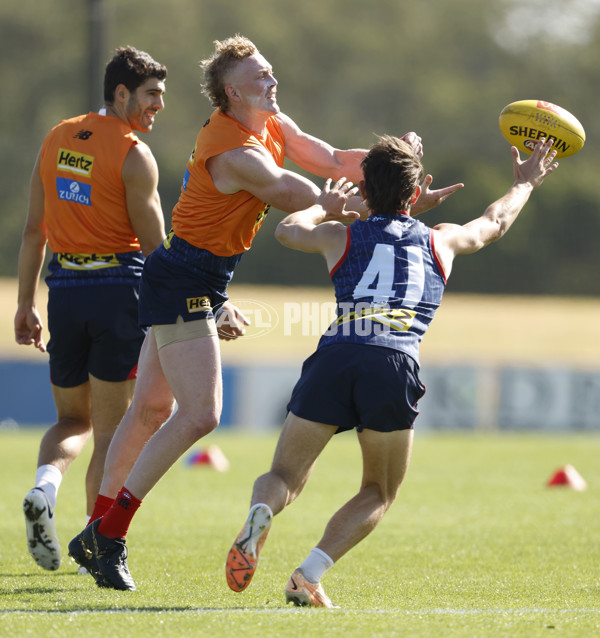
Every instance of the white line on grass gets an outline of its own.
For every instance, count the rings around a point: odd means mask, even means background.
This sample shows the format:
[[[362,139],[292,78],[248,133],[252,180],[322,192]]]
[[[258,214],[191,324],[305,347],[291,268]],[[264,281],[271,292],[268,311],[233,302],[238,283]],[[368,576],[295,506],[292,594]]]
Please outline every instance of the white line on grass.
[[[226,614],[239,613],[248,614],[297,613],[318,611],[312,608],[299,609],[295,607],[286,608],[148,608],[139,608],[97,609],[70,610],[46,610],[16,609],[0,610],[0,615],[16,614],[37,615],[72,615],[95,614],[131,614],[136,613],[143,614],[148,613],[163,614],[167,613],[184,614],[202,614],[207,613]],[[424,615],[501,615],[556,614],[600,614],[600,609],[592,608],[553,609],[537,608],[511,609],[454,609],[434,608],[432,609],[415,610],[369,609],[365,610],[353,609],[345,609],[333,610],[336,614],[417,616]]]

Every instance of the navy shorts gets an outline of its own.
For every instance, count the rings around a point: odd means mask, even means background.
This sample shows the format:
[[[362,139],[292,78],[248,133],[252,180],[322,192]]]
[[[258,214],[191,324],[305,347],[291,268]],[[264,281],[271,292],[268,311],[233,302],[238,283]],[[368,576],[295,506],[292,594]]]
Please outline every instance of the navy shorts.
[[[137,376],[137,362],[146,331],[138,326],[138,285],[116,284],[64,287],[49,289],[48,306],[48,324],[50,339],[47,347],[50,357],[50,374],[53,385],[65,388],[74,387],[88,381],[88,373],[103,381],[120,382]]]
[[[357,428],[359,432],[365,428],[381,432],[411,429],[418,414],[417,402],[425,394],[425,388],[418,376],[419,365],[409,356],[402,352],[385,347],[356,344],[332,344],[319,349],[304,362],[301,376],[292,393],[288,408],[294,415],[309,420],[338,427],[338,432]]]
[[[180,315],[185,322],[199,319],[207,319],[213,317],[213,312],[227,300],[226,288],[233,275],[233,271],[242,256],[221,257],[191,245],[171,232],[165,242],[152,252],[145,261],[140,288],[139,321],[142,326],[175,324]]]

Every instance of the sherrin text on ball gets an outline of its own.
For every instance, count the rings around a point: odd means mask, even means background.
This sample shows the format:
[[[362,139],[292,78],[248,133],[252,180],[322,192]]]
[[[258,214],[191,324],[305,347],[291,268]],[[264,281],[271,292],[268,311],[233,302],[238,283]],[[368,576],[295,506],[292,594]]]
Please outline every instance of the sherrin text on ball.
[[[557,159],[573,155],[581,150],[585,142],[586,137],[583,127],[577,118],[565,109],[552,103],[540,100],[523,100],[511,103],[502,109],[499,118],[500,129],[505,138],[520,151],[531,154],[539,140],[543,137],[547,138],[552,137],[555,141],[553,147],[557,152]]]

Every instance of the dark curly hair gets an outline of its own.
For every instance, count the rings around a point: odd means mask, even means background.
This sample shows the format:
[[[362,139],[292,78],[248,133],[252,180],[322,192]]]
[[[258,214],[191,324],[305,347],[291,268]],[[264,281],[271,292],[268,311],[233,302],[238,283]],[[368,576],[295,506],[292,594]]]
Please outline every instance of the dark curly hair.
[[[117,86],[122,83],[130,92],[134,91],[149,78],[154,77],[162,81],[167,77],[167,70],[165,66],[157,62],[147,53],[130,46],[117,48],[114,56],[106,66],[104,80],[104,103],[111,105],[114,101],[114,94]]]

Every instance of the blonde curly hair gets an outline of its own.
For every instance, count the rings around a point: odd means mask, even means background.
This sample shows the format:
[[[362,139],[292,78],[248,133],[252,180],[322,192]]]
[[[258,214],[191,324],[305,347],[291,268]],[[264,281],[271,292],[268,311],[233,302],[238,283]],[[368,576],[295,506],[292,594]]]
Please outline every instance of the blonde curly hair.
[[[214,40],[215,49],[211,56],[201,61],[200,65],[204,72],[204,83],[201,90],[209,99],[214,107],[219,108],[223,111],[227,111],[228,105],[228,98],[226,94],[224,78],[228,71],[238,62],[259,52],[257,48],[247,37],[238,34],[223,41]]]

